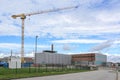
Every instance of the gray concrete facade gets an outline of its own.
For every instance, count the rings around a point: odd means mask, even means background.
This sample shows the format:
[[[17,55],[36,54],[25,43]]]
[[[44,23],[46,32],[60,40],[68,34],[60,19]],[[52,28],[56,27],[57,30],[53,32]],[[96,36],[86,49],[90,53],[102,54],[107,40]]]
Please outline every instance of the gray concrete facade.
[[[43,52],[41,53],[36,53],[35,57],[36,59],[36,63],[39,64],[57,64],[70,65],[71,63],[71,55],[68,55],[56,53]]]

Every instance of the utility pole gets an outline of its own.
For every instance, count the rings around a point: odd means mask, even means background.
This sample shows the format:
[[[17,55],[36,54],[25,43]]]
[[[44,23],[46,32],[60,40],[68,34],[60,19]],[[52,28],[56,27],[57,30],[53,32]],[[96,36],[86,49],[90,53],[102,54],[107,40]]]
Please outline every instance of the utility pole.
[[[35,66],[36,68],[36,59],[37,55],[36,57],[37,49],[37,42],[38,36],[35,36],[35,51],[34,56]]]
[[[35,53],[37,53],[37,42],[38,36],[36,36],[35,39]]]

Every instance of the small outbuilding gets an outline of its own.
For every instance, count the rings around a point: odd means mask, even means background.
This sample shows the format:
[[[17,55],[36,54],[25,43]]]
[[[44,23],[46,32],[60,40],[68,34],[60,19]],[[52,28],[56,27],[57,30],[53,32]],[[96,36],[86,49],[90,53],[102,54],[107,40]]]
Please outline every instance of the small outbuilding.
[[[8,67],[13,69],[16,68],[21,68],[21,58],[17,56],[11,56],[10,58],[9,56],[8,62],[9,66]]]

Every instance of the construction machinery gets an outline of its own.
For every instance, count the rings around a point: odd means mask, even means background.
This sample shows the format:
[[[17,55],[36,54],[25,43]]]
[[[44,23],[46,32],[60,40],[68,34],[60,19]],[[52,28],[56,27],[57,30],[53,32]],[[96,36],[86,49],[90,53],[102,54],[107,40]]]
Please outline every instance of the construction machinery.
[[[21,41],[22,39],[21,44],[21,62],[24,63],[24,21],[26,18],[26,16],[37,15],[38,14],[42,14],[46,13],[59,11],[64,10],[75,8],[78,8],[80,6],[69,6],[71,7],[67,7],[61,8],[53,9],[42,11],[36,12],[25,14],[25,13],[14,15],[10,16],[15,19],[18,17],[22,20],[22,27],[21,36],[22,34]]]

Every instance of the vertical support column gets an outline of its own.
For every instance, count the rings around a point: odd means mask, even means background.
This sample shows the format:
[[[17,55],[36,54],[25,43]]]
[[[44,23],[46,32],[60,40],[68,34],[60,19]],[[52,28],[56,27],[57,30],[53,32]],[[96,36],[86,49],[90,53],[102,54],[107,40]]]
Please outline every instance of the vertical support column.
[[[20,18],[22,19],[22,29],[21,36],[22,34],[21,41],[21,62],[24,63],[24,19]]]
[[[22,26],[21,35],[22,35],[21,40],[21,62],[24,63],[24,21],[26,17],[27,16],[23,15],[21,17],[22,22]]]

